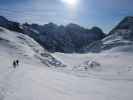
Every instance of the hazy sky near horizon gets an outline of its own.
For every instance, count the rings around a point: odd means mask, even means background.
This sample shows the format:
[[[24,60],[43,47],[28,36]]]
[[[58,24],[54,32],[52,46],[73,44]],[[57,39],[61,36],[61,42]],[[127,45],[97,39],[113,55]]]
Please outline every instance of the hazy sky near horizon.
[[[91,28],[93,26],[97,26],[101,28],[106,32],[110,31],[120,20],[126,16],[132,16],[133,14],[133,8],[132,3],[133,5],[133,0],[0,0],[0,15],[4,16],[12,20],[24,23],[24,22],[35,23],[43,24],[51,22],[53,22],[57,24],[63,24],[74,23],[78,24],[87,28]]]

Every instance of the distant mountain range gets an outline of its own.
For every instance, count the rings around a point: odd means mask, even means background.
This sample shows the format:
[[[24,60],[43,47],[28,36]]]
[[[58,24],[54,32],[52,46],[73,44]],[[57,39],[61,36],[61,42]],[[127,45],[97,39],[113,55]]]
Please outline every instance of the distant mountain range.
[[[82,49],[83,47],[88,45],[95,41],[103,39],[105,36],[105,35],[101,29],[97,27],[93,27],[92,29],[86,29],[78,25],[74,24],[69,24],[66,26],[59,26],[53,23],[49,23],[42,26],[35,24],[30,24],[32,25],[27,24],[23,24],[23,33],[27,34],[34,38],[36,40],[48,50],[48,51],[53,52],[62,52],[67,53],[78,52],[82,53],[83,51]]]
[[[1,16],[0,17],[0,26],[4,27],[11,30],[23,33],[28,35],[34,39],[39,43],[46,49],[50,52],[57,52],[68,53],[72,53],[76,52],[77,53],[96,52],[100,52],[101,50],[105,50],[110,49],[114,47],[126,45],[128,44],[128,45],[132,44],[133,38],[133,17],[126,17],[107,35],[99,28],[98,27],[94,27],[90,29],[87,29],[76,24],[71,23],[65,26],[61,25],[57,25],[53,23],[49,23],[44,25],[32,24],[25,23],[21,25],[19,23],[7,20],[7,19]]]
[[[5,18],[1,16],[0,19],[0,26],[2,26],[8,29],[15,31],[21,32],[30,36],[36,40],[38,42],[46,49],[51,52],[62,52],[67,53],[78,52],[82,53],[85,52],[81,49],[84,47],[90,44],[95,41],[103,39],[105,36],[105,35],[101,29],[97,27],[93,27],[92,29],[87,29],[80,26],[72,23],[65,26],[61,25],[59,26],[53,23],[49,23],[44,25],[32,24],[24,23],[26,24],[20,25],[19,23],[15,22],[9,21]]]

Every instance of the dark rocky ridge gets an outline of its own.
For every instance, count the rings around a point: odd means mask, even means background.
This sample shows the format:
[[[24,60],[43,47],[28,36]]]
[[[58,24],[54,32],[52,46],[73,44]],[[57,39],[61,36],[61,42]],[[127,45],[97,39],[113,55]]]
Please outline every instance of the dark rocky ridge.
[[[20,24],[16,22],[10,21],[4,17],[2,16],[0,16],[0,26],[1,26],[10,30],[17,31],[18,32],[22,32],[22,29],[20,28]]]
[[[128,48],[128,49],[133,47],[133,17],[129,16],[127,17],[126,17],[114,28],[112,30],[105,38],[99,41],[95,42],[88,46],[89,50],[87,51],[96,52],[100,52],[105,50],[109,50],[117,47],[123,48],[122,47],[125,49]],[[85,49],[87,49],[86,47]]]
[[[105,35],[101,29],[97,27],[93,27],[92,29],[86,29],[78,25],[72,23],[65,26],[61,25],[61,26],[51,23],[41,26],[36,24],[30,24],[32,25],[26,24],[23,25],[24,33],[29,35],[39,42],[42,45],[49,51],[52,52],[58,52],[69,53],[76,52],[83,53],[85,52],[81,49],[84,47],[90,44],[95,41],[103,39],[105,36]]]
[[[114,34],[120,34],[118,35],[122,34],[121,35],[124,39],[133,40],[133,17],[131,16],[127,16],[129,17],[125,17],[113,30],[109,33],[109,35]]]
[[[14,31],[21,32],[28,35],[34,39],[38,42],[46,49],[51,52],[56,52],[71,53],[75,52],[84,53],[84,52],[83,48],[89,45],[93,42],[103,39],[105,36],[105,35],[101,29],[97,27],[93,27],[92,29],[87,29],[80,26],[72,23],[65,26],[61,25],[59,26],[53,23],[49,23],[44,25],[32,24],[24,23],[26,24],[20,25],[19,23],[7,20],[7,19],[1,16],[0,17],[0,26],[1,26]]]
[[[51,52],[56,52],[71,53],[76,52],[80,53],[95,52],[99,52],[104,50],[108,50],[116,47],[129,45],[127,46],[133,46],[133,17],[129,16],[124,18],[117,26],[110,31],[108,35],[105,36],[105,35],[101,29],[97,27],[93,27],[92,29],[87,29],[80,26],[72,23],[65,26],[61,25],[59,26],[53,23],[49,23],[44,25],[32,24],[24,23],[26,24],[21,25],[21,29],[20,26],[20,24],[16,22],[9,21],[5,18],[1,16],[0,17],[0,26],[7,28],[14,31],[21,32],[28,35],[34,39],[38,42],[46,49]]]

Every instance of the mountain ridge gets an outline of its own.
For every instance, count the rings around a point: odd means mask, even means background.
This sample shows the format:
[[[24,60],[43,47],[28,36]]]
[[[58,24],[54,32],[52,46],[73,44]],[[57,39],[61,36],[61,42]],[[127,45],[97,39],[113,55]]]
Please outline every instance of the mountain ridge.
[[[1,16],[0,17],[0,26],[4,27],[11,30],[23,33],[24,34],[28,35],[34,39],[46,49],[50,52],[54,52],[71,53],[80,53],[95,52],[99,52],[103,50],[107,50],[115,47],[120,46],[126,45],[131,43],[132,45],[133,37],[133,18],[132,16],[128,16],[126,17],[117,25],[106,35],[100,28],[95,26],[90,29],[85,28],[79,25],[72,23],[69,24],[65,26],[63,25],[58,25],[51,22],[52,23],[44,24],[45,25],[31,24],[25,23],[20,25],[20,23],[9,21],[5,18]],[[129,41],[127,42],[122,42],[124,41]]]
[[[122,51],[126,52],[127,51],[131,51],[132,53],[133,41],[133,17],[129,16],[126,17],[112,29],[106,37],[100,41],[99,41],[94,44],[92,44],[88,47],[91,48],[92,52],[95,52],[96,49],[97,51],[98,52],[111,50],[116,51]]]
[[[75,52],[79,53],[83,53],[85,52],[81,49],[84,47],[90,44],[95,41],[103,39],[105,37],[105,33],[100,28],[95,26],[90,29],[85,28],[79,25],[72,23],[69,24],[65,26],[63,25],[57,25],[53,23],[43,24],[45,25],[31,24],[25,23],[21,25],[20,24],[20,23],[9,21],[5,18],[4,17],[0,17],[0,26],[2,26],[8,29],[19,32],[26,34],[33,38],[46,49],[50,52],[56,52],[71,53]],[[5,23],[7,24],[3,24],[3,22]]]

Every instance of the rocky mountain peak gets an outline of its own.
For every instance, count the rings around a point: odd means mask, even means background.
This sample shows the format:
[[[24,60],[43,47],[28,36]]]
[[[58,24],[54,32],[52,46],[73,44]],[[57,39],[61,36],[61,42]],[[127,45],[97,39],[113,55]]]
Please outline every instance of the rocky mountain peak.
[[[124,31],[123,30],[129,31],[133,31],[133,17],[132,16],[129,16],[125,17],[113,30],[108,34],[112,34],[116,31],[120,30]]]

